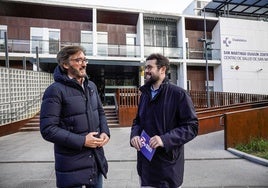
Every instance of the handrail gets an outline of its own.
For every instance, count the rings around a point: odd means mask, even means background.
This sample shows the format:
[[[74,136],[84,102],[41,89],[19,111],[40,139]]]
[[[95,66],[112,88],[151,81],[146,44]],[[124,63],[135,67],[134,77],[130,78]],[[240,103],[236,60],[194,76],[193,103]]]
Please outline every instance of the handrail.
[[[255,108],[259,107],[266,106],[268,105],[268,100],[262,100],[260,101],[255,101],[243,103],[238,103],[225,106],[219,106],[208,108],[201,108],[196,110],[197,114],[207,113],[210,112],[215,112],[213,111],[228,109],[235,108],[240,107],[238,108],[244,107],[248,107]]]

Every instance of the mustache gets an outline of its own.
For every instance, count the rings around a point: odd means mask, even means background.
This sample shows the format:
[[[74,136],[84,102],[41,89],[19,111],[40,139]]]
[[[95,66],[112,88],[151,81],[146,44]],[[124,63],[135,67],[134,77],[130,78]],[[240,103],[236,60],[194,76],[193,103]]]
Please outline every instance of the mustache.
[[[82,66],[78,68],[79,71],[84,70],[86,70],[86,66]],[[72,69],[75,69],[73,66]]]

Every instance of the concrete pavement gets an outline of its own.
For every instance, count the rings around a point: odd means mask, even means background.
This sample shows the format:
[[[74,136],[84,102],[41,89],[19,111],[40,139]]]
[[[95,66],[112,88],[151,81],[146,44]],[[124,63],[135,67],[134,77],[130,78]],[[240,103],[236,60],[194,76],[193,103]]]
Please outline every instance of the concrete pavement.
[[[268,188],[268,167],[239,157],[228,151],[224,150],[224,138],[223,131],[212,133],[201,135],[185,145],[185,171],[183,188],[221,188],[225,187],[232,188]],[[0,137],[0,188],[51,188],[55,187],[55,180],[53,148],[53,144],[43,140],[39,132],[21,132],[10,135]],[[129,146],[129,139],[130,127],[124,128],[111,128],[111,137],[110,141],[105,147],[105,151],[109,164],[108,179],[104,179],[104,188],[135,188],[139,187],[136,169],[136,151]]]

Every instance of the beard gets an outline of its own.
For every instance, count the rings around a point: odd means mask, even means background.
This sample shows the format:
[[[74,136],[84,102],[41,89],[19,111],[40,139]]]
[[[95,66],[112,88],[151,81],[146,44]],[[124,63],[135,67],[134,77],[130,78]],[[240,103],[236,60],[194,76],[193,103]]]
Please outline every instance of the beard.
[[[81,69],[76,69],[72,66],[70,66],[70,72],[73,77],[78,78],[83,78],[87,76],[86,72],[86,68],[84,67],[79,68]],[[83,70],[84,73],[82,73]]]
[[[151,85],[155,83],[159,80],[159,76],[157,75],[147,74],[146,77],[146,81],[145,79],[146,84],[147,84]]]

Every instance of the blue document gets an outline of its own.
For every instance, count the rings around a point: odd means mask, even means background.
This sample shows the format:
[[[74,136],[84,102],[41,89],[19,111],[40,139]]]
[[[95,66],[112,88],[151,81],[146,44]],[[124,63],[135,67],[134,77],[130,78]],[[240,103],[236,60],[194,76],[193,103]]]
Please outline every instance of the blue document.
[[[141,150],[142,155],[143,154],[150,162],[155,152],[155,149],[151,148],[149,145],[150,136],[143,130],[140,137],[141,139],[142,146],[140,152]]]

